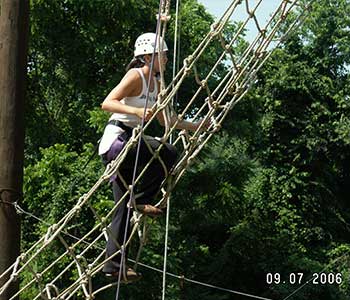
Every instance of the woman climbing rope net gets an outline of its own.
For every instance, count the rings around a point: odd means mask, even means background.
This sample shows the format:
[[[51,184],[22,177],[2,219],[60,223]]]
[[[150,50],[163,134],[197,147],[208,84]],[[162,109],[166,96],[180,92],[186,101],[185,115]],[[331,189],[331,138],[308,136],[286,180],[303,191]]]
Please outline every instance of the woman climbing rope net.
[[[153,114],[152,108],[156,102],[160,87],[157,75],[166,66],[168,46],[163,38],[154,33],[146,33],[139,36],[135,42],[134,57],[127,67],[127,73],[118,85],[111,91],[102,104],[102,109],[112,113],[104,132],[99,148],[99,152],[105,165],[116,158],[132,135],[132,129],[149,120]],[[152,201],[156,196],[167,173],[175,163],[177,155],[175,147],[168,143],[164,143],[159,153],[160,158],[153,160],[144,173],[141,182],[135,186],[134,195],[136,210],[145,215],[157,216],[162,214],[162,210],[152,205]],[[106,251],[107,258],[113,256],[112,258],[107,260],[102,271],[108,276],[120,279],[120,271],[124,281],[133,281],[139,279],[140,275],[131,268],[126,266],[127,248],[123,254],[114,255],[130,234],[129,226],[128,199],[126,199],[118,207],[113,216]],[[155,150],[159,148],[161,141],[153,137],[142,135],[139,146],[131,149],[119,169],[119,176],[112,179],[113,196],[117,204],[127,191],[128,186],[132,184],[136,156],[138,155],[136,173],[140,173],[151,159]],[[176,128],[196,131],[200,125],[201,121],[195,123],[183,120],[178,122]],[[164,126],[165,122],[163,114],[159,112],[156,117],[160,124]],[[172,117],[172,122],[175,122],[176,117]],[[161,159],[164,165],[160,163]]]

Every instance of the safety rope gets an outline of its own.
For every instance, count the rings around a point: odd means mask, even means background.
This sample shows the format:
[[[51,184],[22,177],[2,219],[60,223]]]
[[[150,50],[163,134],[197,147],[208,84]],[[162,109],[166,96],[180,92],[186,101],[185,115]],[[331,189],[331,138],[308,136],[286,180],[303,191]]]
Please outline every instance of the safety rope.
[[[245,296],[249,298],[258,299],[271,300],[273,299],[265,298],[235,290],[225,288],[195,280],[187,278],[182,275],[177,275],[170,272],[166,272],[166,275],[174,278],[210,288],[215,289],[234,294]],[[29,212],[20,207],[17,203],[7,203],[14,206],[18,214],[23,214],[29,217],[39,221],[44,224],[50,226],[51,224]],[[328,270],[338,262],[349,256],[348,253],[346,253],[336,258],[331,261],[320,271],[316,274],[321,274]],[[310,276],[304,284],[297,288],[282,300],[286,300],[290,298],[307,286],[312,280],[314,276]],[[128,258],[129,261],[137,264],[145,268],[161,273],[165,272],[164,271],[135,260]],[[104,290],[116,285],[116,283],[112,283],[102,287],[94,291],[91,295],[95,296]],[[45,289],[46,293],[51,293],[52,288],[58,295],[58,290],[56,286],[52,283],[46,285]],[[63,231],[62,234],[71,238],[79,242],[81,239],[67,232]],[[94,244],[93,247],[103,252],[104,248],[98,245]],[[83,239],[82,240],[83,243],[91,247],[91,244]],[[17,268],[19,262],[17,260]]]
[[[88,192],[80,197],[72,209],[58,222],[49,226],[45,235],[19,256],[15,262],[0,277],[9,278],[0,289],[0,295],[22,272],[27,271],[33,275],[10,300],[14,299],[28,289],[38,291],[34,299],[42,298],[44,293],[46,298],[66,299],[74,297],[77,293],[81,293],[85,299],[91,299],[94,293],[90,280],[99,273],[105,262],[120,254],[120,250],[108,258],[104,258],[105,249],[94,257],[86,258],[88,253],[98,245],[104,243],[109,230],[107,222],[119,206],[128,198],[133,199],[133,187],[127,187],[127,191],[120,200],[111,210],[106,213],[94,210],[91,201],[93,195],[101,185],[117,174],[119,168],[129,151],[137,145],[143,133],[158,113],[163,113],[170,103],[185,79],[191,75],[198,84],[198,88],[176,120],[170,122],[170,116],[165,117],[166,126],[162,141],[168,140],[178,124],[188,115],[195,111],[194,120],[202,116],[203,121],[194,133],[190,133],[185,130],[180,131],[173,143],[177,148],[181,149],[179,160],[169,174],[168,179],[163,182],[161,198],[158,202],[158,206],[166,205],[171,192],[187,169],[210,139],[221,127],[223,121],[229,112],[244,96],[254,82],[256,74],[272,53],[268,47],[273,43],[273,48],[277,47],[290,32],[297,27],[306,15],[309,6],[300,6],[298,12],[295,8],[302,1],[280,0],[280,4],[267,23],[263,27],[255,17],[260,2],[252,9],[248,4],[249,0],[245,0],[247,11],[247,19],[253,19],[257,23],[258,33],[256,39],[248,45],[239,56],[234,50],[235,44],[244,31],[244,26],[239,27],[232,38],[227,42],[223,31],[233,12],[243,1],[233,1],[221,19],[214,24],[193,53],[185,59],[184,64],[171,83],[165,88],[161,90],[150,121],[133,131],[132,136],[119,155],[106,168],[104,172]],[[63,235],[67,228],[74,227],[74,220],[83,208],[93,211],[95,220],[78,241]],[[223,50],[203,79],[197,69],[198,64],[202,56],[211,45],[220,45]],[[223,62],[227,62],[227,56],[231,61],[230,66],[216,86],[210,89],[208,83]],[[137,177],[133,181],[133,185],[137,184],[155,159],[159,160],[164,165],[158,152],[165,146],[161,143],[158,149],[153,151],[151,159]],[[130,237],[124,244],[124,248],[128,246],[143,220],[142,215],[133,219]],[[39,262],[42,254],[52,250],[52,261],[47,265],[41,266]],[[281,27],[291,11],[295,12],[295,20],[288,29]],[[75,275],[75,281],[60,289],[58,282],[62,276],[71,278]],[[213,121],[208,129],[204,129],[204,122]],[[284,33],[275,41],[278,28]],[[170,2],[166,1],[164,5],[164,13]],[[166,27],[163,23],[158,32],[162,31]],[[202,95],[204,91],[207,96],[203,102]],[[58,271],[54,273],[54,266]],[[120,176],[125,185],[125,180]],[[163,18],[166,24],[167,19]]]
[[[135,200],[134,190],[136,183],[136,176],[138,168],[140,152],[143,130],[145,125],[145,121],[146,111],[148,107],[151,82],[153,81],[153,75],[154,65],[156,53],[156,47],[155,45],[152,54],[148,79],[147,85],[146,96],[144,107],[143,116],[141,122],[140,130],[141,134],[139,134],[136,153],[135,158],[132,178],[132,182],[130,186],[130,196],[129,201],[127,207],[127,214],[125,227],[124,234],[123,244],[121,246],[121,254],[119,270],[116,295],[116,300],[120,299],[119,298],[120,286],[122,275],[125,281],[127,281],[127,269],[125,261],[125,256],[127,237],[128,227],[128,223],[130,218],[132,206],[137,213],[137,208]],[[160,31],[162,20],[166,21],[167,19],[163,19],[162,16],[167,13],[170,8],[170,1],[160,0],[159,4],[159,8],[157,20],[155,44],[156,45],[158,44],[158,59],[160,60],[161,58],[162,51],[161,50],[162,47],[160,41]],[[164,78],[162,67],[162,63],[159,61],[160,70],[161,78]],[[166,168],[164,164],[165,170]]]
[[[169,228],[170,210],[170,195],[166,202],[166,221],[165,230],[163,262],[162,286],[162,300],[165,300],[166,292],[166,273],[167,269],[168,247]],[[178,46],[179,41],[180,43],[179,34],[179,16],[180,0],[176,0],[175,22],[174,37],[173,61],[173,72],[172,79],[174,79],[178,70],[179,55]],[[177,97],[178,93],[176,93],[171,102],[171,107],[175,108],[176,106]],[[173,132],[170,136],[169,141],[172,145],[173,141]],[[173,87],[174,89],[174,82]]]

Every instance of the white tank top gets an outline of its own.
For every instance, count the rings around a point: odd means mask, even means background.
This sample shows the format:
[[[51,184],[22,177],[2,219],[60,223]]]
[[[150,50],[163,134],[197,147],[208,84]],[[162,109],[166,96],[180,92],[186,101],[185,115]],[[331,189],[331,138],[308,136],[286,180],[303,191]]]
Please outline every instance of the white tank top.
[[[110,148],[113,142],[118,136],[124,132],[124,130],[117,126],[110,124],[108,124],[105,128],[101,141],[99,145],[99,155],[106,153]],[[142,108],[145,106],[147,95],[147,83],[144,75],[141,68],[134,68],[139,73],[142,80],[142,89],[141,93],[137,96],[131,97],[127,97],[119,101],[122,103],[130,106]],[[121,113],[113,113],[109,120],[118,120],[122,122],[126,125],[133,128],[137,127],[137,125],[141,124],[141,119],[134,115]],[[153,106],[156,101],[158,93],[158,87],[157,82],[154,76],[154,88],[152,92],[150,90],[148,97],[148,103],[147,107],[150,108]]]

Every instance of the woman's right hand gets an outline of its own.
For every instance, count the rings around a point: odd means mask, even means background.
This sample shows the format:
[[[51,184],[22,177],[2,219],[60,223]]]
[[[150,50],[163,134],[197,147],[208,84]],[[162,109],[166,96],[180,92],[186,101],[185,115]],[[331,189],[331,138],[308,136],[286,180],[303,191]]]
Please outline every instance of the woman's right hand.
[[[135,115],[141,119],[143,118],[144,114],[144,108],[135,108]],[[145,121],[149,121],[149,119],[153,116],[153,112],[151,108],[146,108],[145,117]]]

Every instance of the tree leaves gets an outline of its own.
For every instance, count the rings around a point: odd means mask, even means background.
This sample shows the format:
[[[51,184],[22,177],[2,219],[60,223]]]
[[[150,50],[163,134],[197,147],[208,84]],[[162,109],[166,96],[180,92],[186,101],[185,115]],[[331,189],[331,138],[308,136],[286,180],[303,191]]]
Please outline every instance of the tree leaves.
[[[282,47],[277,50],[258,75],[257,84],[227,118],[223,132],[215,137],[183,179],[172,195],[168,271],[220,286],[276,299],[285,297],[298,287],[291,285],[267,285],[266,273],[286,274],[303,271],[305,278],[315,272],[339,272],[345,277],[342,285],[307,286],[295,295],[294,299],[348,299],[350,291],[345,281],[349,272],[349,225],[350,211],[348,202],[350,173],[349,34],[349,5],[347,0],[315,1],[311,16],[300,30]],[[97,158],[85,168],[93,147],[90,143],[100,136],[108,115],[99,110],[99,105],[109,90],[119,81],[132,54],[133,42],[140,32],[154,31],[157,1],[115,1],[69,0],[52,2],[33,0],[31,18],[32,35],[28,68],[29,84],[29,101],[27,109],[26,167],[25,174],[25,207],[50,223],[58,220],[75,202],[79,194],[86,191],[102,171],[102,165]],[[194,0],[183,1],[181,13],[181,61],[193,51],[213,22],[213,18]],[[167,294],[173,299],[230,299],[231,295],[187,284],[182,288],[176,280],[169,279]],[[144,281],[135,286],[122,290],[123,295],[148,299],[158,299],[161,292],[161,277],[143,269]],[[161,268],[164,237],[164,219],[152,226],[151,239],[142,256],[142,261]],[[25,248],[46,230],[46,226],[25,218],[23,234]],[[93,207],[102,213],[108,211],[113,203],[110,189],[106,187],[94,198]],[[204,74],[216,60],[219,48],[213,47],[205,58],[198,62],[198,70]],[[179,107],[184,105],[196,86],[189,80],[179,94]],[[88,225],[90,218],[89,212],[84,211],[73,229],[78,231]],[[167,39],[171,47],[174,24],[170,23]],[[231,24],[225,34],[230,37],[235,28]],[[221,66],[217,73],[217,80],[226,66]],[[72,189],[68,188],[76,178],[78,183]],[[42,261],[51,260],[48,254]]]

